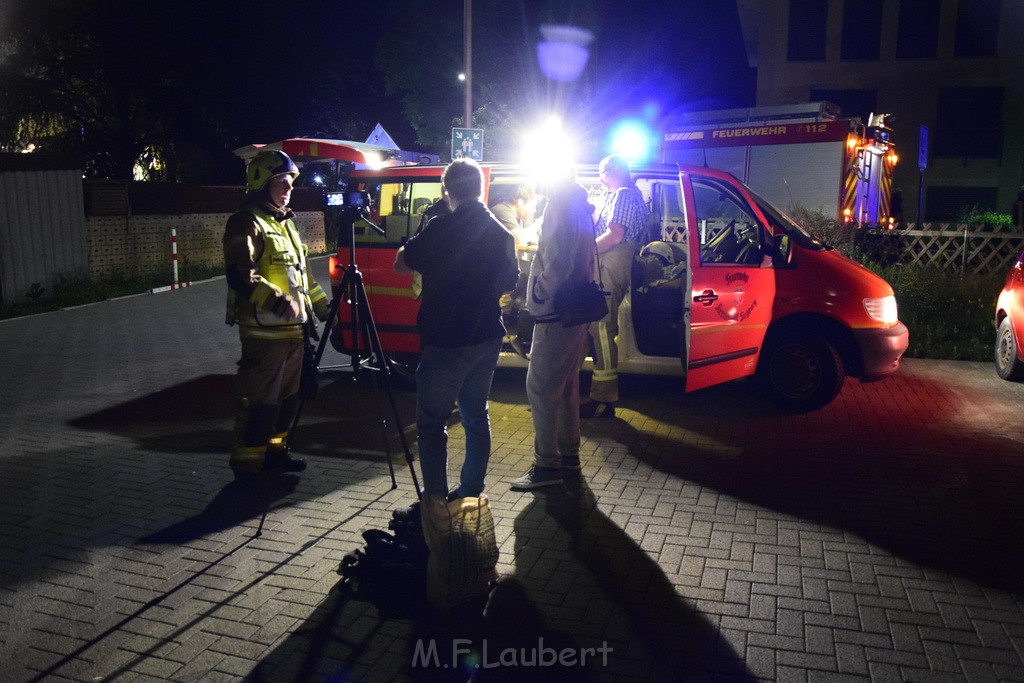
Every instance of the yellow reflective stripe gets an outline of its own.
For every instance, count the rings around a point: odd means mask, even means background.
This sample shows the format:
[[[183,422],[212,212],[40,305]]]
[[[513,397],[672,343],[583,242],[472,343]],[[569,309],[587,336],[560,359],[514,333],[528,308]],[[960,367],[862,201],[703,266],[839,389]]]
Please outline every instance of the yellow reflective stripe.
[[[750,324],[746,325],[735,324],[731,325],[717,325],[694,327],[691,328],[691,334],[706,334],[730,332],[743,329],[765,329],[768,325],[760,324]]]
[[[309,296],[311,303],[315,303],[317,301],[321,299],[326,299],[326,294],[319,284],[316,284],[309,293]]]
[[[414,295],[412,287],[393,287],[371,286],[365,286],[366,293],[384,296],[406,296],[412,298]]]
[[[239,325],[239,333],[241,337],[259,339],[300,339],[304,338],[304,332],[301,325],[298,326],[289,324],[270,327],[257,327],[246,325]]]
[[[592,381],[612,381],[617,379],[617,370],[598,370],[593,370]]]
[[[607,323],[603,320],[597,323],[597,343],[600,345],[601,357],[605,359],[605,362],[610,362],[612,355],[610,337],[609,338]],[[614,368],[610,371],[614,372]]]

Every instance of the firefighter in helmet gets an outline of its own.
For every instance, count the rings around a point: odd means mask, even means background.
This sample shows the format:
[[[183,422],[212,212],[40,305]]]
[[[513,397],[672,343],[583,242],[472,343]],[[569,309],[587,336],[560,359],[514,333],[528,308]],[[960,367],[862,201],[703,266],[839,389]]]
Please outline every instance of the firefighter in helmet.
[[[223,240],[228,295],[226,323],[238,326],[242,351],[235,385],[236,417],[230,460],[233,469],[244,471],[260,470],[298,472],[306,468],[305,460],[291,456],[286,449],[288,430],[300,404],[299,389],[306,330],[312,316],[326,321],[329,308],[326,295],[307,270],[306,249],[295,226],[293,211],[288,207],[293,183],[300,173],[289,155],[279,151],[260,151],[247,166],[247,193],[240,210],[228,219]]]

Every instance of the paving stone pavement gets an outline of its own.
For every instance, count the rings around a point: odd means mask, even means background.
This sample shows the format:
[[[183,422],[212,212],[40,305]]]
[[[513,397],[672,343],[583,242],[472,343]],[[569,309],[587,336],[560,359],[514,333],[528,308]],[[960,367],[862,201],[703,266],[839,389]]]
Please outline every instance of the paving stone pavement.
[[[350,373],[328,369],[320,395],[305,411],[295,449],[311,462],[303,476],[235,480],[225,462],[231,422],[230,385],[238,350],[236,333],[222,324],[224,282],[217,280],[177,291],[122,299],[0,324],[2,415],[0,430],[0,680],[289,681],[475,680],[840,681],[1024,681],[1024,420],[1024,386],[1001,382],[987,363],[906,360],[897,377],[865,386],[851,380],[832,406],[805,416],[779,414],[745,381],[680,396],[676,379],[626,377],[618,419],[586,421],[582,477],[549,492],[511,493],[507,483],[530,465],[533,434],[520,370],[499,370],[492,395],[494,446],[488,485],[498,536],[502,579],[483,616],[469,613],[444,618],[425,610],[417,587],[401,581],[355,594],[339,585],[338,562],[363,543],[362,530],[386,528],[391,512],[412,502],[412,485],[393,418],[372,381],[353,382]],[[394,387],[398,413],[411,440],[414,396],[406,387]],[[452,426],[453,468],[462,458],[462,431]],[[387,452],[394,458],[398,489],[391,489]]]

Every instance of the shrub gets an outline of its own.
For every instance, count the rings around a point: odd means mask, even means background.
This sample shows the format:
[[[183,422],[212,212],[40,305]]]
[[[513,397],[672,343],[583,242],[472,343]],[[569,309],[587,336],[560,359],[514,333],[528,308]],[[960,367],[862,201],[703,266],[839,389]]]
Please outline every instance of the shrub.
[[[933,266],[880,265],[869,263],[865,264],[890,283],[894,290],[898,302],[900,319],[910,330],[910,346],[906,354],[909,357],[958,360],[991,361],[995,338],[993,322],[996,299],[1003,283],[1003,275],[961,275]]]
[[[972,227],[978,229],[995,231],[1012,229],[1012,220],[1010,214],[1004,214],[989,210],[981,210],[976,206],[972,206],[961,210],[958,215],[958,222]]]

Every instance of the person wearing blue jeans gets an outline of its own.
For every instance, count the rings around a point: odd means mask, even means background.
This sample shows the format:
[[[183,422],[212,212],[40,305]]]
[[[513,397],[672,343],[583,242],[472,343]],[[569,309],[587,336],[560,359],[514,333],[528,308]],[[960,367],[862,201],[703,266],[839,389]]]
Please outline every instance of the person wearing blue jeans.
[[[465,434],[466,452],[456,497],[477,497],[483,492],[491,444],[488,407],[488,398],[493,374],[502,342],[499,337],[470,346],[452,347],[425,347],[416,373],[417,387],[416,421],[418,428],[418,443],[424,493],[447,494],[447,423],[453,404],[457,406]]]
[[[416,320],[423,350],[416,375],[418,446],[423,489],[420,496],[447,496],[448,439],[447,424],[456,404],[466,435],[466,454],[458,487],[452,497],[475,497],[483,493],[491,443],[488,409],[489,390],[504,333],[499,300],[502,294],[514,289],[519,272],[513,235],[482,204],[483,175],[478,163],[461,158],[451,163],[442,174],[442,190],[452,213],[434,218],[397,252],[394,267],[398,273],[420,272],[422,283],[421,306]]]

